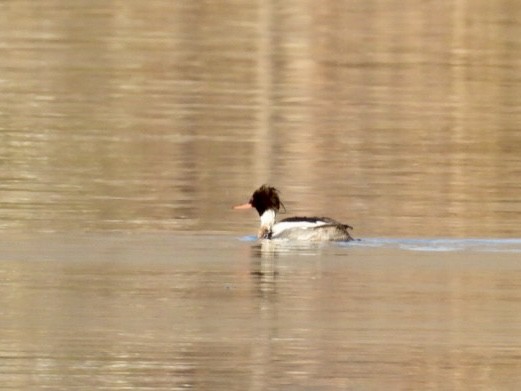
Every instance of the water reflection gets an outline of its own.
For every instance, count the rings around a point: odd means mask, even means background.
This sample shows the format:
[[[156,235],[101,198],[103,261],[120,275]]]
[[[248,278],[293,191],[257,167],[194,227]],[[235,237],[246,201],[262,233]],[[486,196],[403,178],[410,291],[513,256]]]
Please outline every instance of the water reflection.
[[[277,389],[515,389],[520,383],[520,294],[519,243],[489,240],[518,236],[521,213],[520,40],[519,2],[480,0],[325,2],[274,1],[174,2],[165,0],[94,2],[48,1],[0,1],[0,169],[0,348],[2,389],[199,389],[254,390]],[[336,246],[303,248],[239,241],[234,235],[255,232],[257,220],[231,214],[229,206],[266,181],[279,187],[291,215],[327,215],[354,225],[357,237],[383,238]],[[470,237],[485,237],[484,241],[458,241]]]
[[[258,286],[258,290],[261,295],[276,292],[277,277],[279,273],[277,262],[278,257],[291,256],[315,256],[319,254],[320,249],[323,245],[316,243],[304,243],[292,241],[284,241],[268,240],[264,239],[257,242],[251,246],[251,273],[252,277]]]
[[[267,259],[275,258],[280,256],[297,254],[305,256],[306,255],[318,255],[322,249],[330,247],[332,244],[329,242],[314,242],[298,241],[276,240],[270,240],[264,239],[257,242],[259,243],[252,245],[252,257]]]
[[[316,259],[322,257],[329,257],[333,255],[337,249],[342,252],[343,256],[347,255],[348,248],[351,242],[312,242],[298,241],[276,240],[268,240],[264,239],[259,241],[252,239],[256,241],[251,246],[251,274],[260,295],[273,294],[277,292],[277,282],[282,269],[283,273],[285,259],[294,260],[294,259],[301,260],[304,258],[311,259]]]
[[[353,223],[359,236],[471,236],[492,237],[515,236],[521,212],[519,174],[519,83],[516,64],[521,48],[513,37],[521,35],[521,25],[515,17],[518,3],[446,1],[407,5],[384,1],[361,7],[358,3],[325,1],[319,12],[310,4],[247,3],[235,0],[222,5],[175,3],[162,0],[144,4],[133,2],[74,6],[59,0],[45,3],[1,4],[0,30],[5,42],[0,62],[3,105],[0,121],[0,161],[4,174],[0,199],[0,229],[6,231],[133,230],[247,231],[245,220],[229,216],[227,206],[234,203],[239,195],[268,181],[281,189],[294,214],[322,214]]]
[[[480,251],[463,241],[458,250],[441,252],[401,249],[401,242],[369,241],[352,242],[348,246],[330,245],[316,249],[275,251],[268,245],[267,257],[262,257],[262,243],[245,242],[229,236],[177,235],[56,235],[4,237],[0,241],[0,307],[2,311],[2,336],[0,350],[4,363],[0,381],[14,389],[35,388],[100,389],[145,388],[166,389],[187,388],[244,390],[255,384],[258,389],[280,389],[290,384],[298,388],[330,389],[361,388],[446,388],[507,388],[519,379],[518,355],[519,328],[520,272],[517,252],[509,252],[517,244],[508,242],[486,243],[491,252]]]

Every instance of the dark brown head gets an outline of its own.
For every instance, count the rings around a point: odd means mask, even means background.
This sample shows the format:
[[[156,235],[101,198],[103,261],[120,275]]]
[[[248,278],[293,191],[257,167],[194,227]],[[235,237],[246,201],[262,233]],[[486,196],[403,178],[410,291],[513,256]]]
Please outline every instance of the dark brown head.
[[[273,187],[267,185],[263,185],[253,193],[248,203],[243,205],[236,206],[235,209],[241,209],[248,208],[252,207],[256,209],[261,217],[266,210],[271,209],[278,212],[282,204],[279,197],[279,193],[277,189]]]
[[[267,185],[263,185],[253,193],[250,199],[249,203],[256,209],[260,216],[268,209],[272,209],[277,212],[280,210],[281,203],[278,190],[275,188]]]

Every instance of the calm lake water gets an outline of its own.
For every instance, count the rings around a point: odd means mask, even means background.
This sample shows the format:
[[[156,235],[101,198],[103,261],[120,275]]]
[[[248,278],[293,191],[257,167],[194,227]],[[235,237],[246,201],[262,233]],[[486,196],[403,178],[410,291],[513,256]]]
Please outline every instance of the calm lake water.
[[[78,1],[50,0],[44,2],[0,1],[0,386],[7,390],[162,390],[244,390],[517,389],[521,381],[521,78],[521,4],[513,0],[371,1],[323,1],[318,9],[313,2],[188,1]],[[279,187],[288,215],[327,215],[354,226],[355,243],[314,246],[254,241],[258,218],[254,212],[233,212],[230,206],[244,202],[262,182]]]

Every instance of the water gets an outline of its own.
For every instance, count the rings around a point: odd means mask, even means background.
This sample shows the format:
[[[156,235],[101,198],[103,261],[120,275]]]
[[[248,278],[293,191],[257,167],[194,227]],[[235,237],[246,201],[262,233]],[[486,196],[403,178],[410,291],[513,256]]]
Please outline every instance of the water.
[[[47,235],[1,239],[0,248],[3,258],[0,273],[2,383],[4,389],[232,389],[380,389],[385,386],[395,389],[515,389],[519,383],[521,338],[519,304],[521,288],[520,241],[430,241],[374,239],[355,243],[299,247],[214,235],[174,235],[164,234],[60,235]]]
[[[521,379],[520,285],[521,157],[520,12],[521,6],[513,1],[362,2],[325,0],[320,7],[296,1],[274,2],[71,1],[56,0],[43,2],[0,2],[0,198],[0,383],[5,390],[146,389],[306,390],[453,389],[517,389]],[[313,245],[254,241],[258,222],[255,213],[231,211],[230,206],[247,201],[252,191],[265,181],[278,187],[289,215],[328,215],[353,226],[357,243]]]

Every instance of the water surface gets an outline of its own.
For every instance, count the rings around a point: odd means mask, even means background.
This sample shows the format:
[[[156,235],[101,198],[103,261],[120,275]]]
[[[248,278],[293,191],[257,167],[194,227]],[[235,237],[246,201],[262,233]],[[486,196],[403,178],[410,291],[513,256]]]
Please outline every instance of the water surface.
[[[371,1],[323,1],[318,9],[315,3],[296,1],[81,1],[0,1],[0,383],[5,390],[246,390],[517,389],[521,381],[520,284],[521,159],[520,4],[512,0]],[[353,226],[357,242],[316,246],[254,241],[258,221],[254,212],[234,213],[229,206],[247,201],[253,190],[266,181],[280,188],[288,215],[328,215]]]
[[[519,312],[521,269],[519,262],[521,241],[449,242],[453,249],[441,251],[424,251],[427,245],[439,250],[439,241],[389,241],[377,239],[344,245],[304,246],[248,241],[229,235],[130,235],[49,235],[1,239],[0,298],[2,337],[0,349],[3,365],[0,381],[6,389],[233,389],[397,389],[515,389],[521,379]]]
[[[259,4],[238,0],[212,3],[157,1],[74,2],[55,0],[43,2],[1,2],[0,7],[0,93],[3,102],[0,111],[0,229],[9,231],[120,230],[246,231],[254,226],[244,217],[230,216],[229,206],[246,200],[254,189],[266,181],[280,188],[289,213],[331,215],[354,226],[359,237],[518,237],[521,217],[521,114],[520,71],[521,41],[520,5],[512,1],[437,1],[418,4],[392,0],[375,2],[325,1],[320,8],[293,0],[280,5],[268,0]]]

